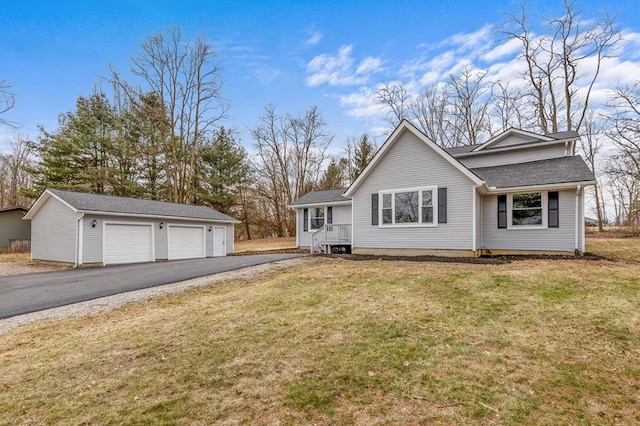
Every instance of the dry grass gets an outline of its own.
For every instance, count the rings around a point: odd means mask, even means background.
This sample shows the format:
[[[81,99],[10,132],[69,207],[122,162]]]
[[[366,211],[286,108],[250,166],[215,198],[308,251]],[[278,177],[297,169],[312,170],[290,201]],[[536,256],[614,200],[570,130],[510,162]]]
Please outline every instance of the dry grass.
[[[23,263],[31,261],[31,257],[30,253],[12,253],[5,251],[0,251],[0,263],[17,262]]]
[[[27,325],[0,336],[0,424],[391,424],[637,424],[640,420],[640,264],[621,261],[533,260],[497,265],[371,261],[358,262],[328,258],[312,258],[305,264],[245,281],[233,281],[142,304],[133,304],[112,312],[62,321]]]
[[[640,262],[640,237],[611,238],[599,237],[597,238],[587,238],[586,243],[586,251],[592,253],[596,253],[607,258],[632,262]]]
[[[271,238],[247,240],[236,240],[234,244],[236,253],[245,252],[264,251],[296,248],[296,237],[282,237],[280,238]]]

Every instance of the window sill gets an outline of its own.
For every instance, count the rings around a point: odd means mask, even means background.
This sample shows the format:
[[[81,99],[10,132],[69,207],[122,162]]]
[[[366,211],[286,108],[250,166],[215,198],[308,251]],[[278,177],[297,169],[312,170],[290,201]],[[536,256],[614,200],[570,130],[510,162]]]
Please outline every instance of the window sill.
[[[428,224],[419,224],[421,223],[416,224],[410,223],[412,224],[392,224],[378,225],[378,228],[429,228],[438,227],[438,223]]]
[[[507,230],[544,230],[549,229],[548,226],[542,225],[523,225],[519,226],[515,225],[517,226],[511,226],[507,227]]]

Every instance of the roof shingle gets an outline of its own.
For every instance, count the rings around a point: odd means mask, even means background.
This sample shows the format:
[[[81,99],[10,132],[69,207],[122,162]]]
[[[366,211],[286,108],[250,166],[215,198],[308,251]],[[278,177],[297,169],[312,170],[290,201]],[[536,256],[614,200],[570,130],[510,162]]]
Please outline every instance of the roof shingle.
[[[347,202],[351,201],[351,200],[342,196],[342,195],[346,190],[348,188],[336,188],[338,189],[323,190],[311,191],[296,200],[289,205],[294,206],[300,205],[319,204],[323,204],[335,202]]]
[[[208,207],[182,204],[151,200],[138,199],[125,197],[78,192],[54,189],[47,189],[52,193],[79,211],[90,212],[127,213],[136,215],[157,216],[165,216],[185,218],[206,219],[229,222],[238,222],[237,220],[227,215]]]
[[[501,188],[581,182],[586,182],[595,180],[594,174],[580,156],[569,156],[535,161],[530,162],[469,169],[486,182],[490,187]]]

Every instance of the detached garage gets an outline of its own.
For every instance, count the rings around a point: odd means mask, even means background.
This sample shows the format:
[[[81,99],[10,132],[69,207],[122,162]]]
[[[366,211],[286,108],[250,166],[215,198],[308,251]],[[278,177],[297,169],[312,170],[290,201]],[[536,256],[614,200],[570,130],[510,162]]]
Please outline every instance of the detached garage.
[[[234,225],[238,220],[207,207],[51,189],[46,189],[23,218],[31,220],[32,245],[32,259],[71,263],[76,266],[97,263],[103,265],[224,256],[233,252]]]

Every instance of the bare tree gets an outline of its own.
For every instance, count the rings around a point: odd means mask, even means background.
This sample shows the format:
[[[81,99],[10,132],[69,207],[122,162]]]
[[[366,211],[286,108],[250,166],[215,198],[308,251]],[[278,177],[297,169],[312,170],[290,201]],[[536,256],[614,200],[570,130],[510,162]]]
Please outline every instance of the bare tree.
[[[634,84],[620,87],[612,92],[610,106],[612,114],[607,117],[609,138],[614,142],[616,149],[608,163],[607,172],[610,178],[609,183],[613,192],[617,194],[614,198],[617,210],[617,220],[621,220],[624,224],[633,226],[635,230],[640,220],[640,80]]]
[[[251,130],[257,152],[257,160],[255,167],[258,182],[257,189],[261,197],[267,201],[267,206],[264,210],[271,218],[277,236],[286,236],[295,234],[295,213],[287,207],[294,200],[314,188],[319,180],[323,164],[326,158],[326,150],[332,139],[325,129],[326,124],[317,107],[313,106],[306,111],[304,115],[294,116],[289,114],[279,115],[272,104],[265,108],[265,114],[259,118],[259,124]]]
[[[16,99],[15,98],[15,94],[11,91],[12,87],[10,83],[4,80],[0,80],[0,115],[5,113],[14,108]],[[0,117],[0,123],[12,127],[16,127],[16,123],[7,120]]]
[[[615,29],[613,20],[606,14],[602,20],[595,22],[583,20],[580,11],[576,10],[576,2],[564,0],[565,15],[559,18],[547,19],[548,34],[537,36],[528,24],[528,12],[524,4],[519,15],[512,15],[509,21],[511,28],[505,31],[507,37],[520,41],[522,45],[521,57],[526,61],[527,67],[524,77],[531,86],[529,96],[532,100],[539,127],[544,134],[567,130],[580,131],[588,110],[591,94],[600,72],[603,60],[616,54],[617,43],[621,40],[620,32]]]
[[[529,113],[529,108],[525,105],[524,100],[525,95],[523,89],[515,87],[510,81],[498,81],[493,86],[493,99],[491,103],[491,108],[490,115],[499,125],[498,131],[505,131],[511,128],[515,128],[524,129],[532,127],[530,123],[532,120]]]
[[[491,122],[489,114],[492,97],[491,87],[484,81],[488,71],[474,69],[466,66],[458,75],[451,75],[448,82],[453,98],[451,113],[456,136],[454,146],[461,145],[473,145],[483,142],[491,135]]]
[[[411,107],[411,98],[407,89],[401,82],[384,82],[379,87],[376,93],[376,102],[383,105],[388,109],[387,114],[387,121],[393,129],[399,125],[403,118],[410,118],[406,115]]]
[[[222,100],[221,94],[222,80],[220,74],[221,68],[212,62],[215,56],[212,44],[201,38],[191,41],[184,41],[180,28],[173,27],[160,34],[151,35],[142,45],[140,54],[132,59],[131,72],[141,80],[141,88],[125,81],[116,71],[112,70],[112,81],[125,90],[133,105],[139,104],[143,92],[157,96],[164,107],[169,124],[168,134],[162,135],[165,176],[169,189],[168,200],[176,202],[191,202],[197,161],[200,148],[216,129],[220,120],[225,114],[228,107]],[[158,130],[165,130],[164,126],[158,126]]]
[[[598,228],[601,233],[606,220],[604,206],[601,191],[598,167],[601,153],[606,137],[606,135],[603,121],[597,115],[595,111],[591,110],[585,116],[583,127],[583,134],[580,140],[580,147],[583,155],[596,177],[596,182],[593,187],[594,195],[595,209],[598,221]]]
[[[29,142],[25,136],[14,134],[11,144],[11,152],[7,154],[0,154],[0,207],[5,207],[22,206],[29,207],[32,200],[22,195],[21,190],[31,187],[31,176],[27,171],[32,165],[31,154],[29,146]]]
[[[457,143],[455,132],[452,131],[451,121],[449,117],[450,99],[451,95],[448,85],[433,85],[428,87],[418,96],[415,99],[411,106],[411,117],[416,122],[418,127],[426,134],[428,138],[437,144],[444,147],[455,146]]]

